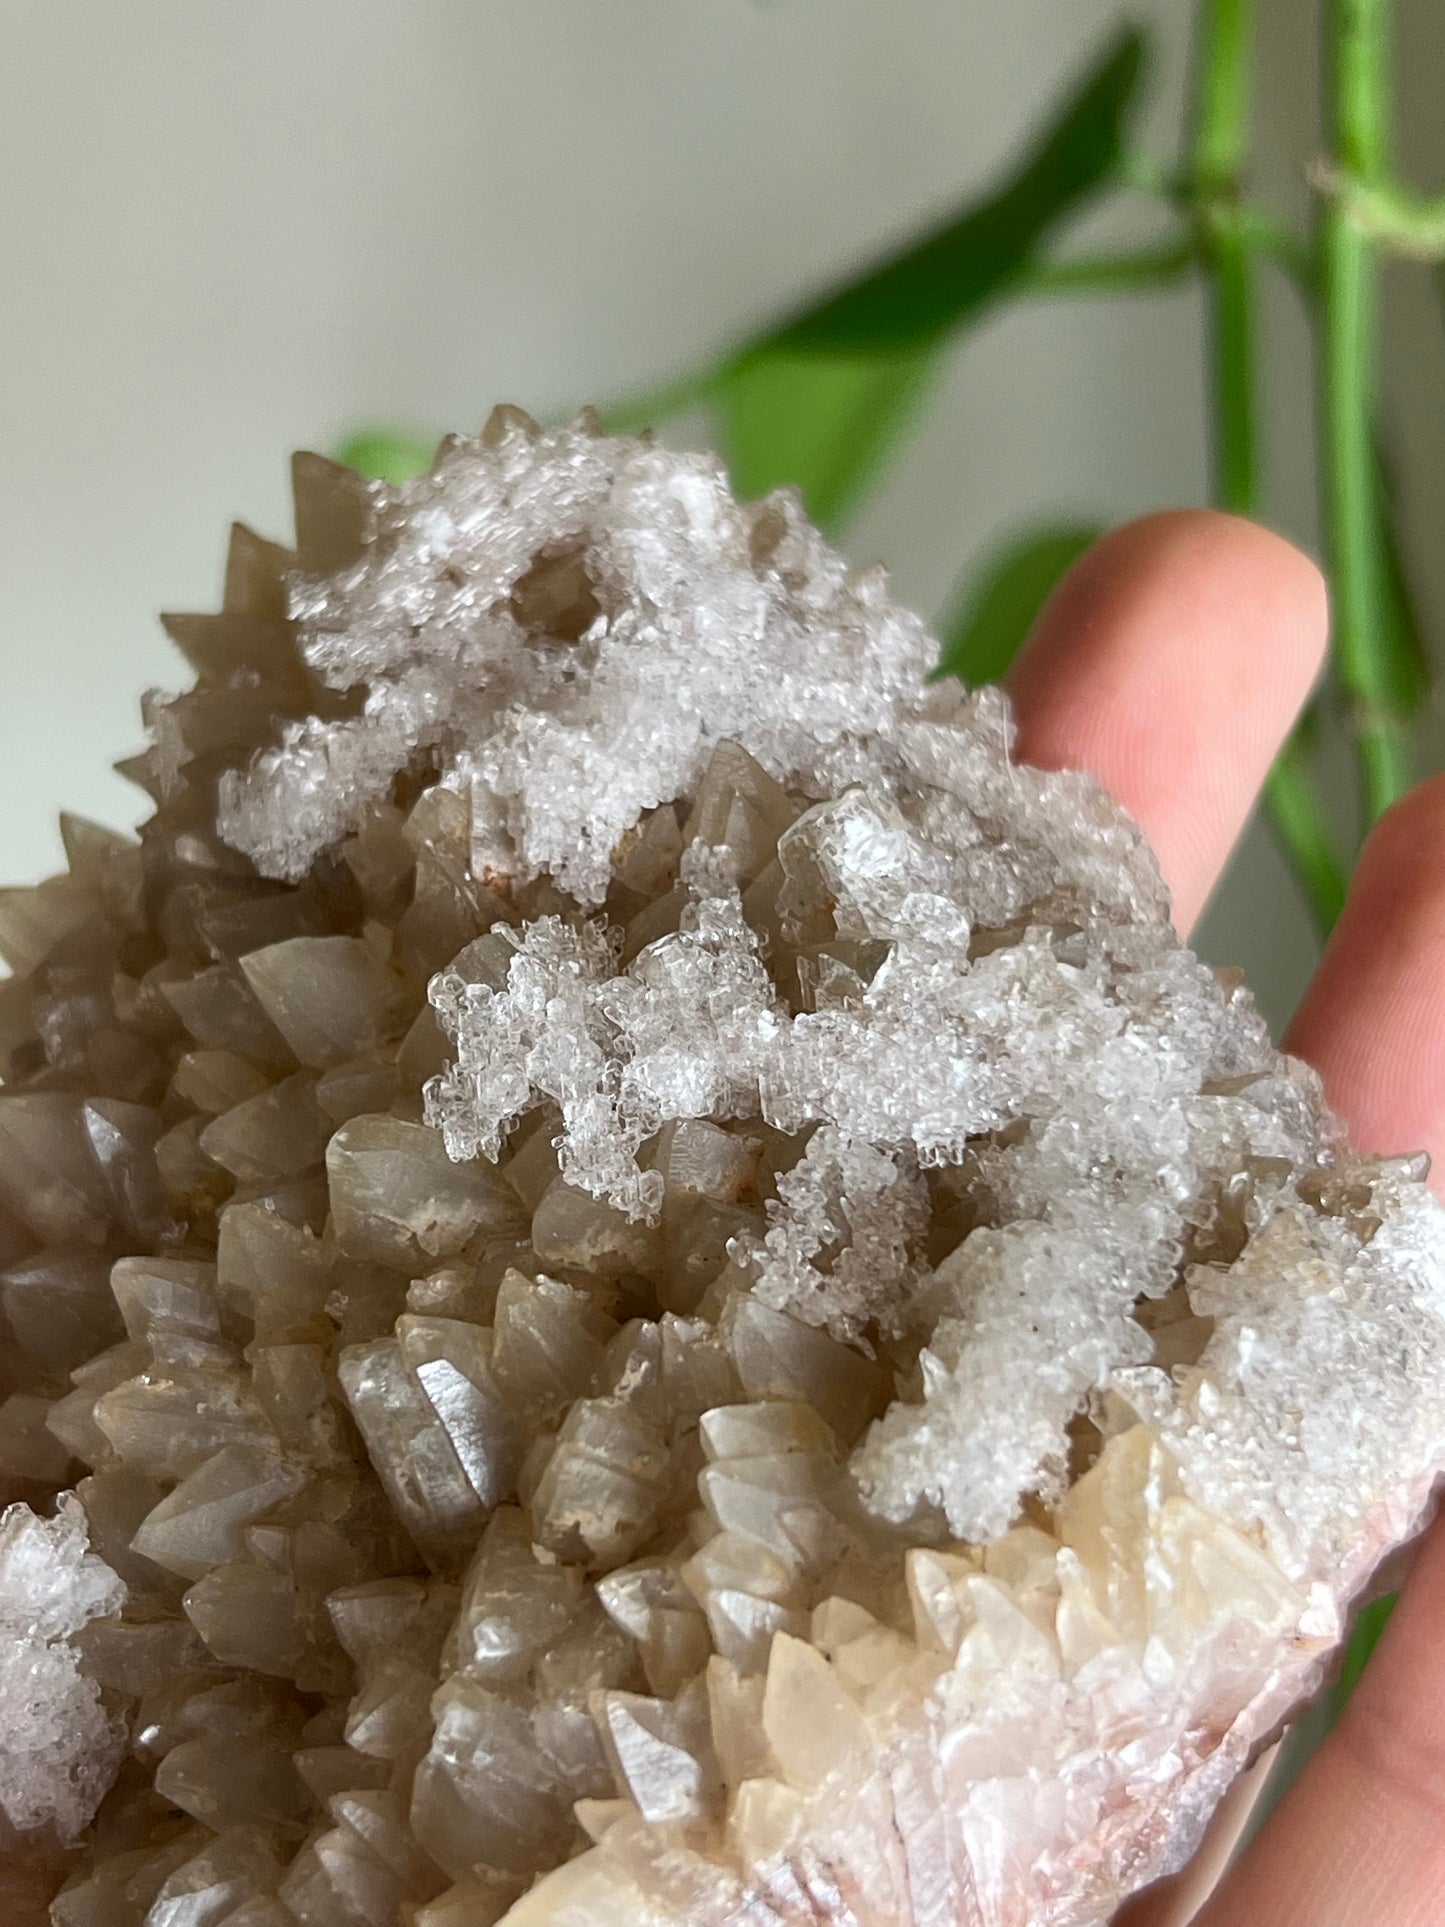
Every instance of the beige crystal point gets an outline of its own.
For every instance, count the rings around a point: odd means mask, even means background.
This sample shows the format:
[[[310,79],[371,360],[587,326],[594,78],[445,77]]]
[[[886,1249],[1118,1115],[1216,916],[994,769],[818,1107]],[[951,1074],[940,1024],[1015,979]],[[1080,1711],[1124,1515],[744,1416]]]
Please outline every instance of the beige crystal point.
[[[1319,1681],[1380,1556],[1418,1525],[1445,1462],[1445,1230],[1418,1163],[1353,1155],[1307,1070],[1276,1054],[1247,995],[1182,949],[1140,833],[1089,780],[1015,766],[1004,699],[925,681],[934,649],[876,571],[849,572],[784,494],[740,507],[713,461],[503,411],[400,490],[298,458],[296,553],[235,530],[220,614],[167,618],[196,686],[146,703],[154,747],[127,767],[157,802],[138,844],[68,819],[68,874],[0,902],[0,1398],[1,1632],[0,1841],[29,1885],[64,1874],[55,1927],[785,1927],[1084,1927],[1188,1855],[1228,1782]]]

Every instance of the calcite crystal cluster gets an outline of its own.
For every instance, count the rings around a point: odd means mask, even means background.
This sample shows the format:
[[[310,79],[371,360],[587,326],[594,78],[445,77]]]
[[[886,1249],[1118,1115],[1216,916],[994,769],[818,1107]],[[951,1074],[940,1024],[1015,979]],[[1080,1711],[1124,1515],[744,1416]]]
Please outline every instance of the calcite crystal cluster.
[[[5,1839],[69,1847],[54,1927],[784,1927],[1081,1927],[1187,1856],[1228,1781],[1320,1676],[1353,1596],[1422,1513],[1445,1459],[1445,1232],[1416,1165],[1352,1155],[1308,1071],[1276,1054],[1245,992],[1182,949],[1142,836],[1090,780],[1016,766],[1002,697],[924,683],[933,648],[875,572],[849,573],[784,494],[740,508],[714,462],[505,411],[399,490],[299,457],[295,553],[235,531],[220,614],[169,619],[196,686],[148,703],[154,746],[129,768],[156,801],[138,845],[69,820],[67,875],[0,898],[0,1302],[6,1323],[0,1469],[22,1506],[0,1528]]]

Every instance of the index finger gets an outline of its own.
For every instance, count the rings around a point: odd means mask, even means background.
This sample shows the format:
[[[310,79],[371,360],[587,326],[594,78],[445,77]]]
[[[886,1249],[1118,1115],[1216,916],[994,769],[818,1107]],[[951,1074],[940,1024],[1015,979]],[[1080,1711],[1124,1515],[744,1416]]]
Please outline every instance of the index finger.
[[[1125,526],[1100,542],[1074,567],[1048,605],[1008,681],[1018,717],[1020,758],[1046,767],[1090,769],[1139,821],[1151,839],[1174,900],[1176,925],[1187,936],[1220,873],[1320,669],[1328,633],[1324,583],[1314,563],[1283,539],[1250,522],[1211,511],[1157,514]]]

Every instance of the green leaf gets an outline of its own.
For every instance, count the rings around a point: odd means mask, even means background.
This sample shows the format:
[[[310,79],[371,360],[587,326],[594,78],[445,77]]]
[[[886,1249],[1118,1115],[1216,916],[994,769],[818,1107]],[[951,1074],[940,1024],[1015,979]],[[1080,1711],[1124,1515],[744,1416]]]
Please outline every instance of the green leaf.
[[[713,394],[723,452],[736,490],[746,500],[788,483],[800,487],[810,516],[825,531],[835,530],[856,504],[872,475],[878,471],[917,407],[933,365],[933,355],[916,352],[884,357],[759,350],[743,355],[720,380]]]
[[[1355,1688],[1396,1605],[1398,1594],[1387,1594],[1373,1601],[1361,1610],[1350,1638],[1343,1668],[1335,1690],[1336,1708],[1342,1708]]]
[[[974,320],[1027,274],[1039,244],[1118,168],[1128,111],[1136,93],[1143,60],[1143,39],[1132,31],[1115,40],[1054,114],[1026,157],[1002,186],[911,245],[746,346],[702,383],[683,383],[678,390],[692,403],[704,391],[718,417],[722,447],[738,492],[746,498],[788,483],[798,486],[815,521],[835,531],[882,468],[917,407],[943,338]]]
[[[379,429],[362,430],[349,438],[336,453],[335,460],[372,480],[383,480],[394,484],[408,480],[430,468],[435,452],[435,444],[424,443],[414,438]]]
[[[971,685],[1001,681],[1052,592],[1069,569],[1103,532],[1099,525],[1070,524],[1042,528],[1008,541],[987,560],[979,578],[968,586],[940,622],[942,648],[936,676],[955,675]]]
[[[720,376],[717,369],[707,368],[642,392],[629,394],[600,406],[598,411],[609,434],[635,434],[655,427],[658,422],[702,406],[710,400]]]
[[[920,346],[940,339],[1021,276],[1041,241],[1118,171],[1130,110],[1136,98],[1144,62],[1144,41],[1138,30],[1130,29],[1114,40],[1050,119],[1029,154],[1003,186],[856,279],[786,321],[753,348],[878,353]]]

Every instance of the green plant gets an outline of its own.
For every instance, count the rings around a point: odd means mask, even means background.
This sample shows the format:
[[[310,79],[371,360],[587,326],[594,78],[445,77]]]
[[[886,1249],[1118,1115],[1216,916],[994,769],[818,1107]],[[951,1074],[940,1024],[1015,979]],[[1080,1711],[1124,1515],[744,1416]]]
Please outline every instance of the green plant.
[[[1317,352],[1321,509],[1335,617],[1326,704],[1355,752],[1357,807],[1353,837],[1342,847],[1321,802],[1317,773],[1318,713],[1307,716],[1272,771],[1265,800],[1274,830],[1323,933],[1339,912],[1358,840],[1410,782],[1412,729],[1430,685],[1393,519],[1378,413],[1378,283],[1384,249],[1428,259],[1445,254],[1445,203],[1415,200],[1391,174],[1387,51],[1390,0],[1323,0],[1328,112],[1313,232],[1297,233],[1254,199],[1249,187],[1256,0],[1200,0],[1191,119],[1179,158],[1163,165],[1140,154],[1133,136],[1147,66],[1144,36],[1129,29],[1106,46],[998,185],[907,246],[679,378],[603,410],[610,427],[630,430],[703,409],[742,495],[795,484],[822,528],[839,535],[916,422],[941,361],[1000,305],[1065,294],[1140,295],[1199,276],[1207,291],[1214,495],[1219,505],[1248,516],[1264,513],[1257,344],[1263,276],[1284,274],[1309,314]],[[1008,538],[943,614],[940,670],[976,682],[1001,677],[1048,594],[1097,529],[1041,521]],[[1060,231],[1085,207],[1115,193],[1151,196],[1171,227],[1163,242],[1133,252],[1081,256],[1057,248]],[[371,432],[347,444],[341,459],[394,480],[424,467],[430,450],[414,439]],[[1358,1672],[1383,1619],[1379,1610],[1363,1619],[1345,1676]]]

